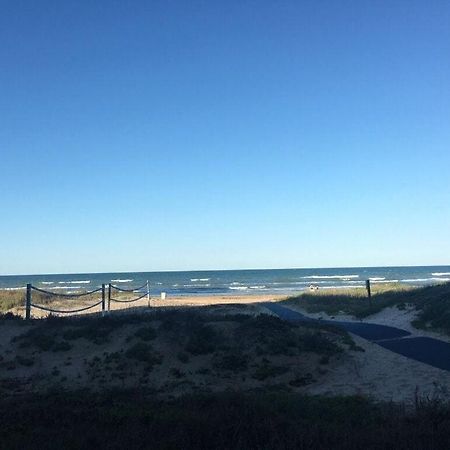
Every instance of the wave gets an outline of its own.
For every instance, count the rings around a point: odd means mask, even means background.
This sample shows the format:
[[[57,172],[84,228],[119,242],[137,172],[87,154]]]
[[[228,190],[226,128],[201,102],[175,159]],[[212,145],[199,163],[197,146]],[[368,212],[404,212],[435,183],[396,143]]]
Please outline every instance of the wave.
[[[111,282],[120,283],[125,283],[132,282],[135,280],[131,279],[113,279],[115,280],[111,280]]]
[[[81,286],[56,286],[58,287],[53,287],[47,288],[50,290],[68,290],[77,289],[81,289]]]
[[[450,272],[436,272],[434,273],[430,274],[433,276],[450,276]]]
[[[425,278],[409,279],[405,279],[399,280],[402,282],[408,283],[417,282],[439,281],[450,281],[450,278],[436,277],[433,277],[429,278]]]
[[[190,279],[190,281],[195,282],[202,281],[200,282],[205,282],[210,280],[210,278],[192,278],[194,279]]]
[[[258,285],[254,286],[250,286],[250,289],[264,289],[267,287],[264,285]]]
[[[49,282],[43,281],[41,282],[40,283],[40,284],[45,285],[51,285],[55,283],[52,281]]]
[[[324,275],[314,275],[310,276],[305,276],[300,278],[305,279],[341,279],[346,280],[348,279],[359,278],[359,275],[332,275],[328,276]]]
[[[384,281],[385,279],[385,277],[369,277],[369,280],[372,281]]]
[[[250,289],[246,286],[230,286],[229,289],[234,290],[245,290]]]
[[[397,283],[401,281],[397,279],[390,279],[388,280],[376,280],[371,282],[374,284],[391,283]]]
[[[0,290],[4,291],[8,291],[25,290],[26,288],[26,286],[22,287],[13,287],[1,288]]]

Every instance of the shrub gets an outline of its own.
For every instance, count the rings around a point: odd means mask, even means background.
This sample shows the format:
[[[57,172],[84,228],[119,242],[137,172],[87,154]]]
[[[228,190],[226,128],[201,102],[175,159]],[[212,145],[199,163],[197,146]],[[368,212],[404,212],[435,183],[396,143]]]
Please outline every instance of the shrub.
[[[154,351],[152,346],[145,343],[139,342],[130,347],[125,353],[125,356],[128,358],[138,360],[138,361],[147,363],[148,367],[152,367],[156,364],[160,364],[162,361],[162,356],[158,353]]]
[[[69,351],[72,347],[72,346],[69,342],[65,341],[61,341],[56,343],[55,343],[52,348],[52,351],[56,352],[65,351]]]
[[[179,352],[177,355],[177,359],[181,362],[184,363],[188,363],[189,361],[189,355],[187,353],[183,352]]]
[[[137,330],[135,334],[135,336],[145,341],[149,341],[152,340],[156,338],[157,334],[154,328],[150,326],[146,326],[148,327],[143,327]]]
[[[33,358],[29,358],[19,355],[17,355],[16,358],[17,363],[21,364],[20,365],[28,367],[34,365],[34,361],[35,362]]]
[[[246,370],[248,365],[248,356],[244,354],[238,350],[233,350],[235,351],[230,351],[216,355],[213,360],[213,367],[220,370],[227,370],[235,372]]]
[[[290,369],[284,366],[278,366],[274,365],[269,361],[263,358],[262,364],[258,365],[256,369],[252,375],[252,377],[260,381],[266,380],[268,378],[275,377],[281,375],[285,373]]]
[[[215,350],[218,344],[219,337],[215,330],[211,326],[199,324],[193,328],[186,345],[185,350],[194,355],[206,354],[211,353]]]

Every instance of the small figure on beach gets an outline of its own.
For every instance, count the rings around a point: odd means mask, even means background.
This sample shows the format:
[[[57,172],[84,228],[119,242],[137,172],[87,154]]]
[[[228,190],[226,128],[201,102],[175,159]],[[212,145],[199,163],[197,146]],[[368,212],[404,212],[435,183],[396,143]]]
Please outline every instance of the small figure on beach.
[[[309,287],[310,291],[317,291],[319,288],[317,285],[311,284]]]

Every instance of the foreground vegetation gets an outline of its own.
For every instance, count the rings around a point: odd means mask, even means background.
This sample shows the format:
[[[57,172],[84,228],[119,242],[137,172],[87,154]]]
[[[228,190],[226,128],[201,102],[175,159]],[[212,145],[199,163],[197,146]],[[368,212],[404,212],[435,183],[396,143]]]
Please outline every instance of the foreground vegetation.
[[[450,441],[450,405],[438,401],[415,399],[415,407],[407,409],[401,405],[374,402],[362,397],[311,397],[303,394],[352,352],[361,350],[345,331],[319,323],[291,324],[269,315],[258,315],[256,306],[231,305],[210,307],[166,310],[145,309],[141,314],[115,314],[105,317],[55,317],[27,322],[9,313],[0,315],[0,368],[0,447],[11,449],[107,448],[220,449],[239,448],[282,449],[447,449]]]
[[[446,404],[417,401],[415,410],[407,412],[402,407],[389,404],[375,404],[361,397],[320,398],[279,392],[265,393],[258,392],[243,394],[235,393],[197,394],[164,401],[155,401],[150,391],[117,389],[109,392],[95,393],[85,391],[71,392],[57,392],[0,400],[2,419],[0,423],[0,439],[3,448],[14,449],[37,448],[43,449],[78,448],[119,449],[123,448],[200,449],[328,449],[447,449],[450,441],[450,407]]]
[[[153,310],[138,314],[118,314],[105,317],[52,318],[28,322],[8,316],[1,321],[9,340],[7,346],[0,345],[0,394],[6,395],[45,390],[52,387],[68,389],[83,388],[102,390],[118,387],[134,387],[145,386],[162,395],[180,395],[187,392],[206,392],[239,386],[243,391],[261,387],[281,386],[285,391],[295,390],[315,382],[326,373],[331,360],[348,351],[360,350],[346,332],[327,326],[304,324],[291,324],[269,315],[223,314],[224,308],[202,308],[202,312],[194,310]]]
[[[302,307],[310,313],[324,312],[330,315],[348,314],[358,318],[363,318],[376,313],[386,308],[395,306],[401,309],[412,307],[418,311],[418,317],[413,323],[415,327],[443,331],[450,335],[450,283],[419,288],[399,289],[394,288],[375,291],[370,303],[364,290],[354,290],[346,292],[332,292],[318,291],[314,293],[307,293],[288,299],[286,303]]]

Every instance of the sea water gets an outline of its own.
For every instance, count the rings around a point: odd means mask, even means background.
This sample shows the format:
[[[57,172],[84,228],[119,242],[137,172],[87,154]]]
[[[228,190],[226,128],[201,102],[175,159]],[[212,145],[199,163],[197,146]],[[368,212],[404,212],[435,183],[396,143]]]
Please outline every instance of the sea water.
[[[279,294],[292,294],[303,291],[313,285],[321,289],[365,287],[365,280],[370,279],[372,284],[394,284],[398,283],[409,286],[422,286],[450,281],[450,266],[416,266],[414,267],[363,267],[341,268],[318,268],[251,270],[224,270],[202,271],[106,273],[60,274],[38,275],[0,276],[0,289],[12,290],[25,288],[26,284],[30,283],[37,287],[54,292],[78,292],[97,289],[103,283],[109,283],[128,289],[139,287],[148,281],[151,295],[159,295],[162,291],[172,295],[206,295]]]

